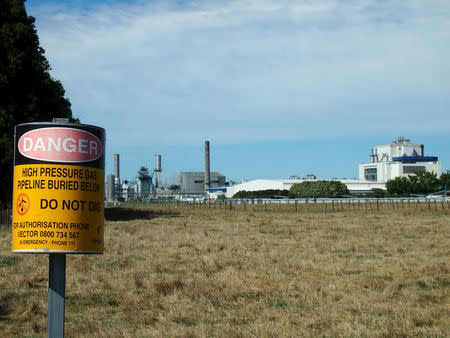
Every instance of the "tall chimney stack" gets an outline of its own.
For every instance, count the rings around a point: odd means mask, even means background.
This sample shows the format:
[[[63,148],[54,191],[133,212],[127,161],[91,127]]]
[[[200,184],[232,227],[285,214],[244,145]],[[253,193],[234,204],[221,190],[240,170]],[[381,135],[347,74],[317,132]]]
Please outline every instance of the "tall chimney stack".
[[[107,177],[107,183],[108,187],[107,192],[107,201],[109,202],[114,201],[116,200],[115,195],[115,180],[114,175],[110,174]]]
[[[204,185],[205,191],[210,188],[210,146],[209,141],[205,141],[205,164],[204,181]]]
[[[162,188],[162,178],[161,173],[162,169],[161,164],[161,155],[156,155],[155,158],[155,164],[156,182],[156,188]]]
[[[120,184],[120,177],[119,160],[119,154],[114,154],[114,170],[115,184],[118,185]]]

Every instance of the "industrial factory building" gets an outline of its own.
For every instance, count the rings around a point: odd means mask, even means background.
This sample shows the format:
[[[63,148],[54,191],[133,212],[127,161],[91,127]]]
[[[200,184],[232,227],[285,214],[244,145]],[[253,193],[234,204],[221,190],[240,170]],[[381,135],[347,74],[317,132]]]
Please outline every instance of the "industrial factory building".
[[[180,172],[180,193],[203,193],[205,190],[205,172]],[[225,186],[226,180],[224,175],[218,172],[210,172],[210,188],[215,188]]]
[[[205,141],[205,172],[180,172],[180,192],[183,194],[193,194],[204,193],[210,189],[212,189],[225,186],[226,181],[225,176],[220,173],[216,172],[210,172],[210,145],[209,141]]]
[[[114,154],[114,175],[110,174],[107,177],[105,185],[105,197],[106,201],[118,201],[139,200],[144,201],[149,200],[156,195],[158,189],[162,189],[162,178],[161,174],[162,170],[161,163],[161,155],[155,155],[155,168],[152,172],[146,167],[142,166],[138,171],[136,179],[130,182],[129,181],[120,179],[120,158],[119,154]],[[155,185],[153,182],[153,176],[155,176]]]
[[[380,182],[384,183],[396,177],[403,176],[408,176],[419,171],[427,171],[436,173],[439,177],[442,173],[442,166],[437,157],[424,155],[424,144],[414,144],[401,136],[397,140],[389,144],[375,146],[370,155],[370,163],[359,164],[359,178],[361,181]]]
[[[338,180],[346,185],[351,194],[363,194],[371,192],[373,188],[386,189],[386,182],[396,177],[411,175],[419,171],[427,171],[436,173],[439,177],[442,173],[442,167],[436,156],[424,156],[424,144],[414,144],[401,136],[397,140],[390,144],[375,146],[371,153],[369,163],[359,164],[359,180],[354,180],[344,179]],[[236,193],[240,191],[279,190],[289,190],[293,184],[300,183],[306,180],[310,180],[313,176],[304,179],[274,180],[260,179],[254,180],[228,187],[223,187],[222,191],[227,198],[231,198]],[[215,195],[219,194],[213,189],[209,189],[211,195]]]
[[[402,137],[389,144],[379,145],[374,147],[371,152],[368,163],[359,164],[359,180],[353,179],[344,179],[338,180],[346,185],[351,194],[363,194],[370,193],[374,188],[386,189],[386,182],[397,177],[408,176],[420,171],[435,172],[439,177],[442,173],[442,166],[436,156],[424,156],[424,144],[414,144]],[[240,191],[281,190],[289,190],[294,184],[317,179],[313,174],[301,179],[295,175],[286,180],[277,180],[261,179],[244,182],[240,184],[227,184],[224,175],[218,172],[210,172],[210,146],[209,141],[205,141],[205,170],[201,172],[181,172],[179,196],[183,198],[191,194],[203,196],[206,191],[211,198],[221,195],[230,198]],[[148,200],[156,196],[160,197],[167,195],[162,188],[161,165],[161,155],[156,155],[155,162],[155,169],[151,171],[145,167],[140,168],[137,179],[133,182],[121,181],[119,167],[119,154],[114,154],[114,175],[108,175],[106,187],[106,200]],[[155,175],[155,184],[152,182]]]

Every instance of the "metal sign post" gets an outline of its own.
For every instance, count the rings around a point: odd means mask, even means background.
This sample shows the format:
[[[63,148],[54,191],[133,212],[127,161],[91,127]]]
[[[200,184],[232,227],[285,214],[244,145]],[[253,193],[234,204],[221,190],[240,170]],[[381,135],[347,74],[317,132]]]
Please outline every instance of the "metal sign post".
[[[49,254],[49,281],[48,316],[48,338],[64,337],[65,300],[66,263],[66,254]]]

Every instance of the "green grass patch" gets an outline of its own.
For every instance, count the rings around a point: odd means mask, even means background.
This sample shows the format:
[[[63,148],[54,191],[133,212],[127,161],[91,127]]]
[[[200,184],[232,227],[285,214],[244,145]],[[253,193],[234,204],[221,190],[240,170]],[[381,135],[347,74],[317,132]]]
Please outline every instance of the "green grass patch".
[[[195,248],[195,245],[194,244],[186,243],[182,243],[177,247],[182,248]]]
[[[105,291],[105,292],[98,294],[93,295],[92,297],[93,305],[100,306],[108,307],[111,306],[117,306],[119,305],[119,301],[117,295],[114,293]]]
[[[23,259],[22,257],[14,256],[10,255],[12,256],[1,256],[0,259],[0,268],[3,267],[12,267],[18,265]]]
[[[283,309],[289,306],[289,302],[287,300],[278,298],[272,298],[267,300],[267,304],[269,307],[276,308],[283,308]]]
[[[349,258],[353,256],[354,254],[354,252],[343,250],[333,250],[330,252],[334,255],[335,255],[340,258]]]
[[[303,303],[299,302],[294,302],[281,298],[269,298],[266,303],[268,307],[281,309],[290,308],[294,308],[303,309],[307,308],[307,305]]]
[[[186,317],[182,316],[180,317],[175,317],[173,321],[178,324],[190,327],[196,325],[196,323],[193,319]]]
[[[119,299],[114,292],[104,291],[104,292],[92,295],[86,295],[76,294],[66,295],[66,304],[70,306],[70,305],[75,306],[90,306],[115,307],[119,305]]]
[[[444,302],[446,298],[446,296],[441,296],[426,294],[421,294],[420,296],[419,294],[418,300],[421,304],[422,303],[439,304]]]
[[[428,281],[420,280],[416,282],[416,286],[417,285],[419,289],[427,291],[448,288],[450,285],[450,279],[448,278],[437,278],[436,280],[432,281]]]

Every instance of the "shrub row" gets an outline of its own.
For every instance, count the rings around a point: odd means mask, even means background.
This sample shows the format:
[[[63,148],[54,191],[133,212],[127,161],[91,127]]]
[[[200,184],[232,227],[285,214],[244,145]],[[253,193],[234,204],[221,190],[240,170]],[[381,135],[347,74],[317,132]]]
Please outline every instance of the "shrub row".
[[[288,197],[289,191],[287,190],[280,190],[268,189],[270,190],[249,191],[240,191],[233,195],[233,198],[271,198]]]
[[[346,185],[339,181],[334,181],[318,180],[316,181],[306,181],[299,183],[293,185],[289,191],[289,198],[335,198],[350,194]]]

